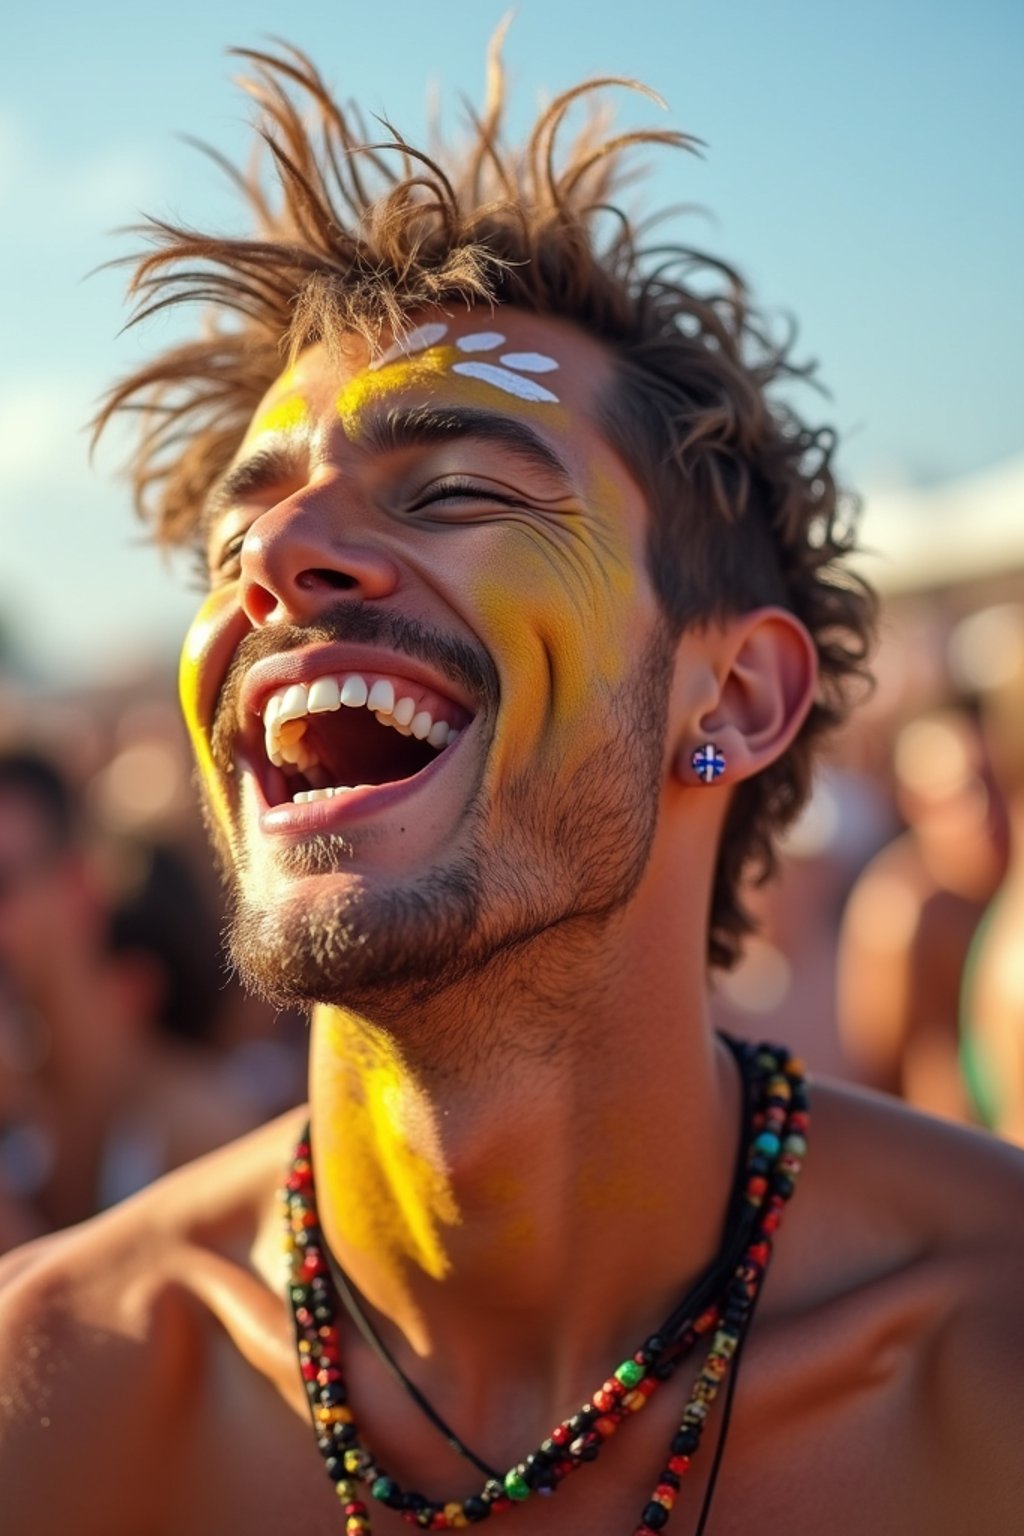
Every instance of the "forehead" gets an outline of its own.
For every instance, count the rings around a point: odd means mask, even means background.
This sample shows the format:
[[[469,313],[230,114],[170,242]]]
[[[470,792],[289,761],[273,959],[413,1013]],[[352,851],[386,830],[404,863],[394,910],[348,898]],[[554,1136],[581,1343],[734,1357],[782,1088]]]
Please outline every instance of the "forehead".
[[[305,416],[337,415],[349,436],[357,438],[362,419],[378,405],[388,406],[399,396],[441,399],[529,419],[538,429],[560,436],[584,434],[580,446],[593,453],[599,433],[599,404],[611,385],[612,363],[605,348],[573,324],[508,308],[475,307],[451,313],[426,309],[411,316],[406,329],[397,336],[385,332],[373,350],[363,338],[351,333],[329,348],[322,344],[308,350],[273,384],[253,417],[253,430],[286,429],[298,426]]]

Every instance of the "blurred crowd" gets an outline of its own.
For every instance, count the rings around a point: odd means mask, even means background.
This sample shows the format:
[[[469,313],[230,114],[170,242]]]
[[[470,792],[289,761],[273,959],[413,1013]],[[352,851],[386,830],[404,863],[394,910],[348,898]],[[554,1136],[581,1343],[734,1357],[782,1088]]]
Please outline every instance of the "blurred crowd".
[[[29,1237],[79,1221],[300,1101],[304,1095],[305,1022],[247,999],[228,973],[220,953],[222,901],[199,819],[187,748],[169,677],[145,677],[117,688],[65,695],[0,683],[0,1252]]]
[[[119,686],[71,694],[20,685],[0,672],[0,1251],[37,1234],[77,1222],[302,1099],[306,1023],[244,997],[221,958],[222,899],[200,824],[188,753],[169,676],[145,676]],[[812,800],[786,839],[779,880],[749,893],[760,924],[741,965],[716,985],[716,1023],[738,1034],[787,1041],[818,1071],[901,1096],[923,1108],[1024,1142],[1024,576],[887,604],[875,688],[819,773]]]

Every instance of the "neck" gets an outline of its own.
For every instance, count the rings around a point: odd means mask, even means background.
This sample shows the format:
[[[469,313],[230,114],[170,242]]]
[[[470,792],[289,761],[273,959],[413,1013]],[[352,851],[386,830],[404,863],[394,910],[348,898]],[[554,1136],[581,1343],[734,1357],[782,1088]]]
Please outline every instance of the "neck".
[[[383,1324],[397,1353],[423,1378],[424,1363],[436,1358],[469,1410],[484,1413],[487,1395],[514,1379],[561,1412],[660,1321],[717,1252],[739,1141],[739,1100],[733,1063],[706,1026],[702,954],[668,942],[648,921],[642,944],[623,944],[630,921],[623,919],[617,935],[575,936],[547,935],[502,964],[502,974],[453,987],[403,1020],[321,1009],[314,1016],[311,1063],[312,1142],[321,1223],[332,1250]]]

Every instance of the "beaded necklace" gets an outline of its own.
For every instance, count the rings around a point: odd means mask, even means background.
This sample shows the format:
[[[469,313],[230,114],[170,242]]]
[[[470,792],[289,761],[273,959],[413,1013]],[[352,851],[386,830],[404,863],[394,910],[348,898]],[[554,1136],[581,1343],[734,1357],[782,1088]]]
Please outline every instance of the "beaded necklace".
[[[647,1402],[704,1338],[711,1341],[683,1410],[666,1462],[632,1536],[652,1536],[666,1525],[716,1397],[740,1351],[765,1274],[784,1205],[790,1197],[806,1151],[807,1101],[802,1065],[781,1046],[751,1046],[725,1037],[738,1062],[744,1079],[747,1133],[726,1235],[717,1258],[659,1329],[616,1369],[581,1409],[558,1424],[540,1446],[500,1478],[488,1478],[477,1495],[442,1502],[400,1487],[362,1443],[343,1379],[337,1293],[317,1212],[308,1127],[299,1142],[281,1196],[289,1293],[300,1366],[319,1449],[345,1515],[345,1536],[371,1536],[372,1528],[363,1490],[421,1530],[463,1529],[540,1495],[552,1495],[565,1477],[596,1459],[606,1441]]]

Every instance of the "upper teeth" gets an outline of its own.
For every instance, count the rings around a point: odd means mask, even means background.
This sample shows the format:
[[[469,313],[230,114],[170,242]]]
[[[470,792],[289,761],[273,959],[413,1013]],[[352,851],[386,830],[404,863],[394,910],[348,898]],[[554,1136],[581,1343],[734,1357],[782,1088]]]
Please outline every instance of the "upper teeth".
[[[436,719],[429,708],[420,706],[412,695],[398,693],[392,680],[381,677],[369,682],[362,674],[324,675],[307,684],[297,683],[277,690],[267,699],[263,711],[266,753],[276,767],[290,766],[303,773],[319,761],[304,739],[308,715],[336,711],[342,706],[370,709],[380,723],[427,742],[437,750],[444,748],[460,733],[442,718]]]

